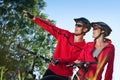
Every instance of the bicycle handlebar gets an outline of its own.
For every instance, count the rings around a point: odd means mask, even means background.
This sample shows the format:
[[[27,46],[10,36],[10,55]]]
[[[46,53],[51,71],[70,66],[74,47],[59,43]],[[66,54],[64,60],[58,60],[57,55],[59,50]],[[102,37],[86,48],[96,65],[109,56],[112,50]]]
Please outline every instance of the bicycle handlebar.
[[[92,64],[97,64],[99,62],[97,61],[95,62],[85,62],[75,63],[67,65],[65,66],[69,67],[67,68],[76,66],[81,67],[87,67]]]
[[[40,54],[37,55],[37,53],[29,50],[25,48],[20,46],[21,45],[17,45],[17,49],[18,48],[27,52],[33,55],[36,55],[36,57],[39,57],[47,62],[51,62],[51,60],[45,57]]]
[[[93,64],[97,64],[98,62],[98,61],[97,57],[94,57],[95,61],[96,62],[82,62],[70,64],[66,65],[68,67],[74,67],[74,66],[87,68],[89,65]]]
[[[75,63],[67,65],[65,66],[69,68],[72,67],[75,69],[82,69],[84,71],[84,75],[88,70],[88,67],[92,64],[97,64],[99,62],[98,61],[94,62],[83,62]],[[75,72],[75,74],[76,74],[76,73]]]

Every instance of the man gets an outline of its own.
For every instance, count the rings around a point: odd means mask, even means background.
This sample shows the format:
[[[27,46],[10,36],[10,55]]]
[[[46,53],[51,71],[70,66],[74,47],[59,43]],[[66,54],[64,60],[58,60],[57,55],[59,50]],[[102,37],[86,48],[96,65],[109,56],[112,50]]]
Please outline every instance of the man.
[[[76,22],[75,27],[75,31],[76,32],[72,33],[66,30],[62,29],[59,28],[47,21],[40,18],[36,17],[32,15],[26,11],[22,11],[24,12],[24,16],[27,17],[31,18],[33,21],[33,22],[37,24],[41,27],[47,31],[56,38],[58,42],[57,43],[56,48],[52,56],[52,62],[56,64],[56,62],[59,64],[55,65],[54,65],[50,63],[49,66],[44,75],[44,77],[50,75],[56,75],[61,77],[67,80],[69,76],[73,75],[72,74],[72,70],[68,69],[66,66],[66,64],[71,63],[73,63],[76,59],[78,56],[78,55],[85,45],[86,44],[84,38],[85,34],[91,29],[90,23],[87,19],[83,17],[75,19],[73,20]]]

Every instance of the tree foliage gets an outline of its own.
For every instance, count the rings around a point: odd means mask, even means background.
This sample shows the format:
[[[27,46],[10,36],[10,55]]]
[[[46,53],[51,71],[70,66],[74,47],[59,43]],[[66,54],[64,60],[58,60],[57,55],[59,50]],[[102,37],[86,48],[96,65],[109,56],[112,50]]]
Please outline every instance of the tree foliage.
[[[47,19],[47,16],[43,13],[41,13],[41,10],[43,10],[45,6],[45,2],[42,0],[0,0],[0,39],[0,67],[3,67],[3,65],[6,69],[4,77],[4,79],[12,79],[11,76],[15,76],[13,80],[15,80],[17,73],[19,72],[25,77],[26,73],[24,72],[31,68],[33,61],[33,60],[35,56],[31,55],[27,55],[27,53],[18,49],[16,45],[20,44],[24,47],[31,50],[43,55],[47,57],[50,57],[50,53],[53,51],[55,42],[54,38],[48,33],[43,30],[43,29],[39,27],[30,20],[27,19],[23,17],[23,10],[26,10],[33,14],[42,18]],[[39,58],[37,58],[35,67],[40,71],[41,76],[45,70],[45,66],[42,65],[47,65]],[[54,23],[53,19],[52,21],[51,19],[50,21]]]

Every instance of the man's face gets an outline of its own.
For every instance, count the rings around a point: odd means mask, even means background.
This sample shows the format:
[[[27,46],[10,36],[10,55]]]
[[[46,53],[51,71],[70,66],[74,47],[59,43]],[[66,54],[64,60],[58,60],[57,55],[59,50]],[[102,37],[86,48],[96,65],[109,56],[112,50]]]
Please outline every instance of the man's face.
[[[84,29],[83,24],[82,22],[76,22],[75,27],[75,34],[81,34],[83,31],[83,27]]]

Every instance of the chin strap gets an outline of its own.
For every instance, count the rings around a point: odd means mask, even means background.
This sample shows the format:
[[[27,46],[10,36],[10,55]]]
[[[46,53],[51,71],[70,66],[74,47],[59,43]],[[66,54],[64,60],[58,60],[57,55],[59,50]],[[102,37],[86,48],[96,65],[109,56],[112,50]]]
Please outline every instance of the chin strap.
[[[102,31],[94,40],[98,39],[103,33],[104,35],[104,31]]]
[[[101,33],[94,39],[94,40],[98,39],[101,35]]]
[[[85,32],[83,32],[79,34],[75,34],[73,35],[78,36],[84,34],[85,34]]]

